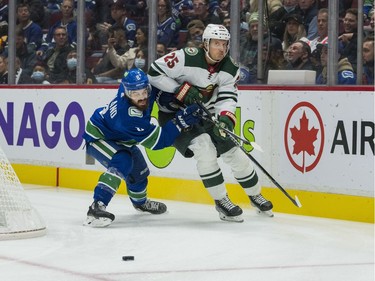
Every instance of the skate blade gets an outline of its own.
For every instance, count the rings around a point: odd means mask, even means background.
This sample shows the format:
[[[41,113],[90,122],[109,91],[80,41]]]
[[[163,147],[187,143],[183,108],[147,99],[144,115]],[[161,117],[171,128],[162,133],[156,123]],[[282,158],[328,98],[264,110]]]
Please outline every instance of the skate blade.
[[[96,228],[101,228],[109,226],[112,222],[113,221],[109,218],[101,217],[103,218],[97,218],[89,216],[87,216],[87,219],[83,223],[84,226],[88,226]]]
[[[244,220],[241,215],[237,216],[227,216],[221,213],[219,213],[219,215],[220,219],[224,221],[233,222],[242,223]]]
[[[274,215],[272,211],[270,210],[266,211],[262,211],[255,207],[256,212],[261,215],[264,216],[270,217],[274,217]]]

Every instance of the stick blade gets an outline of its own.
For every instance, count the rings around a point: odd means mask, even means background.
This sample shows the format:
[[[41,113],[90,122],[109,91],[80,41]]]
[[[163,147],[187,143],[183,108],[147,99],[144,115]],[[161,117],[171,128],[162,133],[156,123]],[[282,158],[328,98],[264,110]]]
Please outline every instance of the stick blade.
[[[259,145],[255,142],[250,142],[250,143],[255,150],[262,152],[264,152],[261,146]]]
[[[299,200],[297,196],[295,196],[295,202],[297,207],[301,208],[302,206],[302,205]]]

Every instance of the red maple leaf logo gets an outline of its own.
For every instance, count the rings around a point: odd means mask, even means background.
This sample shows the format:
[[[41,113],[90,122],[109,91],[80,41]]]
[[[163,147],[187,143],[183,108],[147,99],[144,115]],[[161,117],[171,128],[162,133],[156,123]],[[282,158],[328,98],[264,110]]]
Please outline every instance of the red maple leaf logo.
[[[305,162],[305,152],[309,154],[310,156],[315,154],[313,142],[317,140],[317,134],[319,130],[313,127],[309,130],[308,126],[309,120],[307,119],[305,111],[304,110],[302,118],[300,120],[300,127],[299,131],[294,125],[294,127],[290,129],[291,133],[291,137],[295,142],[294,146],[293,147],[293,154],[297,155],[302,152],[303,154],[303,163],[302,167],[304,172]]]

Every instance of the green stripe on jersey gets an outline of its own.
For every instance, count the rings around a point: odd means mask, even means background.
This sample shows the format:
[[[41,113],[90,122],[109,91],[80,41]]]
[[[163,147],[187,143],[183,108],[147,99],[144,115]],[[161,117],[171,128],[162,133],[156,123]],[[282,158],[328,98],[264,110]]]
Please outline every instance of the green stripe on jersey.
[[[161,131],[161,127],[157,126],[154,131],[144,140],[140,143],[142,145],[147,148],[151,149],[155,148],[154,147],[158,142],[160,137]]]
[[[101,132],[99,128],[94,125],[91,121],[92,120],[89,120],[86,125],[85,132],[86,130],[86,133],[94,138],[98,139],[102,139],[104,138],[104,134]]]

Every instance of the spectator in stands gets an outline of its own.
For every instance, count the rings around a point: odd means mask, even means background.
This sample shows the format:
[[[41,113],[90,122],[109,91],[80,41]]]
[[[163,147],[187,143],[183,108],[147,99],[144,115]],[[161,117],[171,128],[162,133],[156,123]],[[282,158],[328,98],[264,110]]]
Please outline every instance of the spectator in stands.
[[[130,18],[131,12],[130,8],[129,8],[127,3],[126,0],[117,0],[111,7],[111,16],[115,22],[113,26],[119,25],[124,27],[127,40],[128,40],[128,44],[130,47],[134,47],[135,43],[135,39],[137,26],[135,21]]]
[[[251,65],[249,66],[256,64],[257,51],[257,47],[258,43],[257,42],[259,37],[258,32],[259,16],[257,12],[255,12],[251,14],[251,15],[248,22],[249,28],[249,30],[246,36],[246,38],[241,38],[242,42],[240,44],[240,60],[242,64],[246,66]]]
[[[186,30],[187,25],[191,20],[193,18],[195,14],[193,6],[192,0],[172,0],[172,14],[176,21],[179,21],[180,25],[180,30]]]
[[[167,53],[167,48],[162,42],[158,42],[156,46],[156,54],[157,58],[159,58],[163,56]]]
[[[147,61],[148,57],[148,49],[146,48],[141,48],[143,49],[138,49],[136,52],[136,56],[134,62],[134,67],[138,68],[147,73],[148,69]]]
[[[375,10],[373,9],[371,10],[370,10],[368,14],[369,20],[369,21],[368,25],[364,27],[365,31],[367,36],[373,36],[374,34],[374,17],[375,19],[374,14],[375,14],[374,12]]]
[[[278,10],[282,5],[282,1],[280,0],[267,0],[267,3],[268,11],[264,13],[266,13],[271,14]],[[249,9],[250,14],[255,13],[253,12],[258,12],[258,0],[249,0],[250,10]]]
[[[353,68],[347,58],[340,57],[338,61],[338,85],[356,85],[356,75],[353,70]],[[320,54],[320,59],[322,67],[323,67],[321,73],[317,76],[316,80],[316,84],[327,84],[327,74],[328,52],[328,38],[326,38],[317,44],[317,49]]]
[[[318,11],[317,21],[318,23],[318,36],[310,41],[308,42],[310,46],[311,50],[311,60],[314,66],[314,67],[317,71],[317,73],[321,73],[322,69],[321,60],[321,55],[316,48],[318,44],[328,36],[328,10],[325,8],[323,8]]]
[[[117,83],[117,80],[122,78],[123,72],[121,67],[117,66],[117,64],[112,64],[109,52],[115,52],[120,57],[130,50],[126,36],[125,30],[123,26],[114,26],[109,29],[108,47],[103,57],[99,61],[92,71],[95,76],[98,83]],[[109,50],[109,48],[113,48],[113,50]]]
[[[369,12],[374,8],[373,3],[374,5],[374,1],[372,0],[364,0],[363,3],[363,7],[364,19],[365,21],[369,19]]]
[[[340,40],[338,48],[340,53],[343,57],[347,57],[353,67],[355,72],[357,67],[357,42],[358,36],[357,32],[358,18],[358,13],[357,9],[348,9],[345,14],[343,25],[344,33],[340,35],[338,39]]]
[[[34,66],[33,69],[33,71],[31,75],[31,83],[34,84],[49,84],[51,83],[47,80],[49,79],[48,67],[45,63],[41,61],[37,61]]]
[[[231,23],[230,15],[226,16],[225,16],[222,21],[222,24],[226,27],[228,31],[230,31],[230,27]]]
[[[157,19],[157,41],[162,42],[169,48],[176,48],[178,44],[179,28],[175,20],[172,16],[172,9],[170,0],[158,0]]]
[[[24,32],[22,28],[20,26],[16,27],[15,37],[16,55],[19,58],[20,62],[20,66],[23,70],[23,71],[29,75],[31,74],[33,65],[34,65],[36,61],[36,57],[35,52],[32,48],[28,48],[28,46],[25,42]],[[6,51],[5,53],[3,54],[8,55]]]
[[[193,0],[193,6],[195,14],[196,15],[192,18],[201,20],[204,24],[206,26],[210,23],[216,24],[220,24],[222,23],[219,17],[209,12],[209,8],[210,2],[209,0]]]
[[[147,41],[148,31],[147,27],[142,26],[137,28],[136,35],[136,47],[130,49],[122,55],[121,56],[116,54],[114,50],[113,45],[108,44],[108,52],[111,62],[115,67],[120,68],[123,72],[126,70],[130,69],[134,64],[135,54],[137,50],[138,49],[147,48],[148,46]]]
[[[30,18],[34,23],[38,24],[38,25],[43,28],[48,26],[45,25],[45,5],[44,1],[40,0],[18,0],[16,4],[23,4],[29,6]]]
[[[97,28],[96,20],[94,17],[94,11],[92,10],[86,10],[85,13],[85,20],[87,36],[86,41],[85,49],[85,53],[87,57],[96,52],[103,50],[103,46],[100,35],[100,31]]]
[[[374,85],[374,36],[369,36],[364,39],[362,53],[364,66],[363,67],[363,73],[362,84],[367,85]]]
[[[230,0],[220,0],[219,3],[219,8],[217,9],[218,15],[222,22],[223,22],[224,18],[229,17],[230,17]],[[229,30],[228,27],[227,29]]]
[[[318,36],[310,40],[310,47],[313,55],[316,48],[317,45],[328,36],[328,9],[324,8],[323,8],[318,11],[317,22],[317,26]]]
[[[288,50],[287,57],[287,64],[285,68],[285,69],[290,70],[314,70],[314,68],[311,62],[310,58],[311,54],[311,50],[309,46],[305,41],[299,40],[291,45]]]
[[[202,37],[205,27],[204,23],[200,20],[196,20],[198,19],[188,22],[190,23],[187,26],[188,30],[187,41],[189,42],[194,46],[199,47],[202,43]]]
[[[268,76],[269,70],[280,70],[285,69],[286,64],[286,60],[284,58],[283,52],[282,45],[281,41],[274,37],[275,40],[270,41],[266,41],[263,43],[262,58],[263,63],[264,67],[264,74],[261,81],[257,81],[266,84],[268,80]]]
[[[25,42],[27,44],[30,51],[34,51],[39,49],[41,45],[43,36],[42,29],[39,25],[33,22],[30,18],[30,7],[26,4],[19,4],[16,9],[17,13],[18,26],[19,26],[23,29]]]
[[[32,82],[31,77],[30,79],[30,74],[26,73],[25,72],[22,68],[20,59],[17,56],[15,59],[15,84],[31,84]]]
[[[260,81],[258,81],[257,68],[258,46],[259,37],[263,35],[263,42],[267,44],[281,44],[280,40],[275,37],[269,36],[265,27],[265,21],[261,21],[257,12],[250,15],[248,25],[249,23],[249,30],[246,38],[241,42],[240,49],[240,60],[241,64],[248,73],[248,83],[256,83]],[[263,24],[264,30],[264,34],[258,34],[258,28],[259,24]]]
[[[55,38],[55,29],[59,27],[63,27],[66,31],[67,37],[67,43],[72,45],[73,49],[76,45],[77,39],[77,24],[74,18],[74,0],[63,0],[61,7],[62,19],[57,21],[54,25],[50,27],[47,35],[41,47],[37,52],[37,56],[42,56],[45,51],[52,46]],[[52,74],[52,68],[51,71]]]
[[[310,40],[314,39],[318,36],[317,25],[317,17],[318,11],[317,7],[316,2],[315,0],[298,0],[298,5],[296,9],[296,11],[302,15],[303,20],[305,27],[305,28],[307,35],[306,37]]]
[[[45,53],[43,61],[48,65],[50,72],[50,80],[53,84],[57,84],[62,82],[68,70],[66,63],[67,54],[74,48],[69,44],[68,39],[67,32],[65,28],[61,26],[54,28],[54,40],[55,42],[54,47],[48,49]]]
[[[282,20],[285,19],[288,14],[295,14],[295,9],[297,5],[298,0],[282,0],[282,5],[281,7],[270,14],[269,17],[268,25],[270,30],[273,35],[274,36],[281,40],[283,40],[283,36],[285,29],[285,22]]]
[[[297,41],[306,36],[306,32],[302,21],[302,17],[300,15],[296,14],[287,14],[285,18],[282,20],[285,22],[286,26],[283,37],[282,46],[283,50],[285,53],[285,58],[290,45]]]
[[[75,84],[77,80],[76,72],[77,64],[77,53],[75,50],[71,50],[67,55],[66,60],[67,72],[65,73],[65,77],[64,79],[66,84]],[[84,83],[87,84],[92,84],[96,83],[96,80],[94,75],[87,69],[85,71]]]
[[[111,5],[111,16],[114,21],[114,24],[112,25],[105,22],[102,26],[101,24],[101,30],[107,33],[109,28],[112,26],[116,26],[116,25],[125,27],[124,28],[126,33],[126,37],[128,41],[128,45],[131,47],[134,47],[135,41],[136,30],[137,26],[134,20],[130,19],[128,16],[129,9],[127,7],[126,1],[124,0],[117,0],[116,2]]]
[[[0,84],[8,84],[8,64],[7,59],[4,55],[0,55]]]

